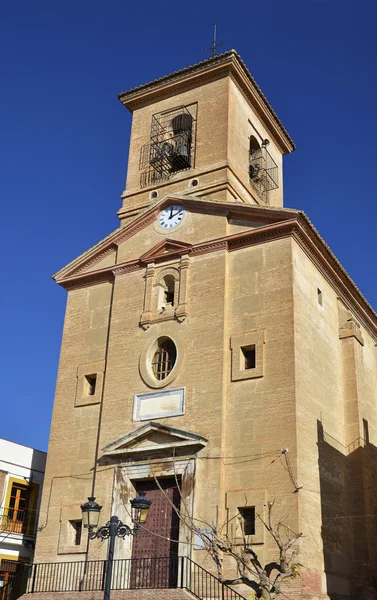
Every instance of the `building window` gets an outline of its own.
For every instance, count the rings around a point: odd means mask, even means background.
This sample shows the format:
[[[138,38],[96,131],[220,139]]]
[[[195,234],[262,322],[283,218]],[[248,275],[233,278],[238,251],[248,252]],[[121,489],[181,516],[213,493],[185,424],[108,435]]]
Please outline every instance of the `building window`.
[[[174,367],[176,360],[177,354],[176,347],[173,341],[169,338],[161,338],[157,341],[158,345],[153,357],[152,363],[152,367],[153,373],[156,379],[161,381],[167,377],[170,373]]]
[[[82,520],[70,520],[70,524],[72,528],[73,538],[73,545],[78,546],[81,544],[82,528]]]
[[[14,561],[5,559],[1,559],[0,568],[0,598],[3,598],[2,593],[7,585],[12,583],[17,576],[21,572],[25,569],[25,564],[20,561]],[[7,593],[5,590],[5,594],[7,597]]]
[[[259,330],[248,331],[231,336],[231,375],[232,381],[237,381],[256,378],[263,377],[264,373],[264,346],[266,339],[266,331],[263,329]]]
[[[245,508],[238,508],[238,510],[242,519],[242,529],[244,535],[255,535],[255,507],[249,507]]]
[[[268,139],[263,140],[261,146],[253,135],[249,137],[249,175],[251,183],[254,188],[263,199],[267,202],[267,195],[268,191],[275,189],[279,187],[278,180],[278,166],[267,149],[269,143]]]
[[[321,306],[323,306],[323,295],[322,291],[318,288],[317,289],[317,296],[318,304]]]
[[[139,161],[139,168],[143,171],[140,180],[140,187],[144,187],[157,184],[167,180],[175,173],[182,170],[190,169],[194,164],[195,147],[194,149],[195,134],[196,110],[194,106],[188,107],[180,106],[152,116],[150,136],[149,142],[142,146]]]
[[[94,373],[93,375],[89,375],[85,376],[85,383],[86,387],[85,394],[83,395],[89,396],[93,396],[95,395],[96,387],[96,381],[97,377]]]
[[[156,285],[157,295],[157,308],[160,313],[166,310],[174,307],[178,302],[179,276],[177,271],[176,275],[172,273],[168,273],[161,277]]]
[[[13,483],[11,490],[11,493],[9,501],[9,507],[5,508],[6,515],[6,530],[16,533],[23,533],[27,524],[27,513],[30,496],[30,487],[27,485],[17,483]]]
[[[256,365],[256,354],[255,345],[249,345],[251,346],[241,347],[241,351],[243,360],[243,369],[247,370],[250,369],[255,369]]]
[[[175,281],[173,276],[169,275],[164,278],[164,304],[174,306],[174,295]]]

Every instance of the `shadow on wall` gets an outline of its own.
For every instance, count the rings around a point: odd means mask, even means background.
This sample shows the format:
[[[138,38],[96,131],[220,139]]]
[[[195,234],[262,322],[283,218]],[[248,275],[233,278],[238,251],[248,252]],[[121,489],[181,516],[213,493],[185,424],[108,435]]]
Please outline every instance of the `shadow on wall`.
[[[368,423],[364,420],[364,439],[359,438],[346,448],[324,431],[322,423],[317,420],[322,521],[322,534],[328,594],[332,600],[356,599],[361,600],[377,600],[377,447],[369,443]]]

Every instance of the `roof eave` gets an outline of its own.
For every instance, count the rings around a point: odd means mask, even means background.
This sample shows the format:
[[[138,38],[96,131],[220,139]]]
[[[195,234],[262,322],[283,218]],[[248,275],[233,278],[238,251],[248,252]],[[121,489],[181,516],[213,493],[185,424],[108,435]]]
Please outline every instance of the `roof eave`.
[[[231,76],[250,102],[274,137],[283,154],[291,153],[295,148],[295,144],[281,122],[239,55],[233,50],[186,68],[118,95],[120,101],[131,113],[136,109],[177,92],[181,89],[186,89],[189,85],[194,87],[201,84],[205,80],[227,76]]]

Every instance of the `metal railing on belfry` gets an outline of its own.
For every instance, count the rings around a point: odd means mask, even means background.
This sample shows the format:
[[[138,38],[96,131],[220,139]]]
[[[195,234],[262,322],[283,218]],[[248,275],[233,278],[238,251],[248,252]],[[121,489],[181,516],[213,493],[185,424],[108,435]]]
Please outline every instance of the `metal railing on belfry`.
[[[112,578],[111,589],[116,590],[147,589],[180,588],[187,590],[200,600],[210,599],[229,600],[244,600],[244,597],[188,557],[171,556],[169,557],[125,559],[114,560]],[[37,563],[29,567],[19,574],[0,591],[0,600],[16,600],[24,594],[31,594],[39,592],[67,592],[100,591],[104,589],[106,566],[106,559],[95,561],[79,561],[52,563]]]

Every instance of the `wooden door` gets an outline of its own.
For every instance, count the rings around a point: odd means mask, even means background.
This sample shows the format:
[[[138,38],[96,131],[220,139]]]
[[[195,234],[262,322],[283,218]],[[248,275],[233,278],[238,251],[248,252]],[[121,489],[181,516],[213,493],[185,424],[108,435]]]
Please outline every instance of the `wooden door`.
[[[141,490],[146,492],[146,497],[152,501],[147,521],[133,539],[132,556],[132,563],[130,583],[132,588],[158,588],[173,587],[177,586],[178,560],[179,520],[172,504],[179,509],[180,503],[180,494],[174,478],[159,479],[160,490],[154,480],[134,483],[138,494]]]
[[[8,531],[11,531],[15,533],[26,533],[27,517],[27,511],[29,499],[29,486],[21,484],[15,483],[12,486],[8,512]]]

